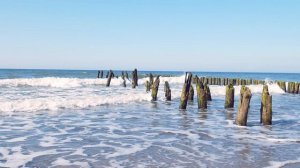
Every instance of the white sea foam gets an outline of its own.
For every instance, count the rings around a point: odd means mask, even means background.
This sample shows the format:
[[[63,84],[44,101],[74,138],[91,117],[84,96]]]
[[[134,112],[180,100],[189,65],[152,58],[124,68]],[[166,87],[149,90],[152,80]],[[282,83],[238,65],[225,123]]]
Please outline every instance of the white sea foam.
[[[81,109],[94,106],[109,104],[122,104],[126,103],[131,102],[150,101],[151,99],[150,95],[146,93],[137,93],[130,95],[126,94],[109,96],[110,95],[96,95],[80,96],[74,97],[71,95],[67,97],[58,97],[60,96],[41,98],[33,98],[22,100],[0,100],[0,111],[4,112],[25,111],[29,112],[43,110],[57,110],[61,108],[74,109]]]
[[[3,159],[7,161],[5,163],[1,163],[0,161],[0,167],[4,167],[17,168],[23,166],[34,158],[38,156],[49,154],[54,154],[57,152],[54,150],[43,151],[37,152],[32,152],[29,154],[24,154],[22,153],[22,149],[19,145],[18,147],[2,148],[0,148],[0,153],[3,155]]]
[[[0,111],[3,112],[26,111],[52,110],[53,111],[66,108],[69,109],[79,109],[108,104],[120,104],[145,101],[151,101],[151,94],[145,92],[145,88],[144,83],[150,78],[145,78],[139,79],[139,85],[137,89],[131,89],[130,81],[127,81],[128,86],[126,89],[121,86],[123,82],[121,78],[117,79],[112,79],[111,83],[112,87],[107,88],[105,86],[107,79],[90,79],[68,78],[60,78],[49,77],[45,78],[4,79],[0,80],[0,87],[11,87],[4,92],[0,98]],[[178,77],[161,77],[160,88],[158,95],[158,101],[165,101],[163,88],[165,80],[169,82],[172,90],[172,99],[179,98],[181,93],[182,85],[184,81],[184,76]],[[212,96],[225,96],[225,86],[210,86]],[[284,93],[277,84],[269,84],[269,90],[271,94],[282,94]],[[249,85],[248,87],[251,89],[252,93],[261,93],[263,85]],[[236,90],[234,94],[239,95],[240,86],[235,86]],[[30,88],[22,88],[25,86],[30,86]],[[96,87],[91,86],[100,85]]]
[[[300,163],[300,158],[297,158],[299,159],[284,161],[281,162],[277,161],[273,161],[269,162],[270,164],[270,166],[264,168],[280,168],[290,164],[298,164],[299,167]]]
[[[102,85],[106,84],[107,80],[108,79],[90,79],[70,78],[62,78],[50,77],[47,77],[43,78],[28,78],[8,79],[4,79],[0,80],[0,86],[16,87],[29,86],[36,87],[34,86],[41,87],[46,87],[65,88],[80,87],[84,86],[93,85]],[[113,87],[113,85],[117,86],[122,84],[123,80],[120,78],[117,79],[115,78],[111,80],[111,84]],[[128,80],[127,83],[131,83]]]

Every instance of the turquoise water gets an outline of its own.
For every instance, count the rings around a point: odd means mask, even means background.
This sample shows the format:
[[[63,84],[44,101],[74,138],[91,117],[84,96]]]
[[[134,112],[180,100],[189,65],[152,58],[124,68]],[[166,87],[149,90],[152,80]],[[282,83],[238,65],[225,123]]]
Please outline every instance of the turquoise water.
[[[151,95],[145,91],[144,82],[149,78],[144,78],[150,72],[139,72],[139,85],[136,89],[132,89],[129,81],[127,81],[128,88],[122,87],[122,79],[113,79],[110,88],[105,87],[106,79],[96,79],[97,71],[47,70],[0,70],[0,167],[190,167],[250,167],[300,167],[300,95],[286,94],[275,84],[268,83],[273,99],[273,126],[262,126],[259,122],[261,85],[248,86],[253,93],[247,127],[236,126],[234,122],[239,96],[239,86],[236,85],[235,108],[224,110],[225,86],[210,86],[212,94],[213,101],[208,103],[208,110],[197,110],[197,102],[189,102],[187,110],[178,110],[179,99],[184,79],[184,72],[151,72],[162,76],[157,102],[151,102]],[[300,81],[300,74],[250,73],[196,72],[197,76],[208,76],[271,80]],[[165,81],[169,81],[172,91],[172,102],[166,102],[164,98],[163,85]]]

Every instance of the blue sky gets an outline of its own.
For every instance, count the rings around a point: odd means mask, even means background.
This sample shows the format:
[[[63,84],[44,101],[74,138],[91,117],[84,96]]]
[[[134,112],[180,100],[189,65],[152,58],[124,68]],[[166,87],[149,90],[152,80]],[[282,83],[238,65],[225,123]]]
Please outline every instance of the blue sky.
[[[136,67],[142,70],[171,70],[261,72],[300,72],[300,1],[295,0],[149,0],[42,0],[0,0],[0,68],[85,69],[132,69]]]

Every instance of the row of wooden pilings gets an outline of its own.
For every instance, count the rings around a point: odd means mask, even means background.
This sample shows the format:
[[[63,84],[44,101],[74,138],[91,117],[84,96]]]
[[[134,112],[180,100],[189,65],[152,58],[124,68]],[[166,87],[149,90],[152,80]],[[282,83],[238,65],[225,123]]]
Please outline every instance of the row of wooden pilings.
[[[261,84],[262,85],[266,84],[264,80],[246,79],[232,78],[228,78],[208,77],[200,77],[199,79],[202,83],[206,83],[208,85],[215,85],[226,86],[230,84],[235,85],[257,85]],[[284,92],[294,94],[300,94],[300,83],[295,82],[275,81],[278,85]],[[138,87],[138,82],[137,69],[135,69],[132,73],[132,86],[134,89],[137,85]],[[122,71],[121,77],[123,80],[123,86],[126,87],[126,79],[130,80],[129,77],[128,73],[126,71]],[[111,78],[115,77],[113,72],[110,70],[111,71],[107,71],[106,78],[108,78],[107,84],[105,85],[110,86],[110,84]],[[150,91],[150,86],[152,86],[153,82],[153,76],[154,75],[150,74],[150,81],[148,81],[150,85],[149,86],[147,91]],[[97,77],[100,78],[104,78],[104,71],[103,70],[99,71]],[[196,76],[192,78],[192,83],[195,84],[197,80],[198,82],[198,77]],[[146,85],[147,87],[147,82]]]
[[[193,84],[195,84],[197,96],[198,109],[207,109],[207,102],[212,100],[209,85],[226,85],[226,90],[224,108],[234,108],[234,94],[235,90],[234,85],[242,85],[240,92],[240,96],[236,118],[235,122],[237,125],[246,126],[247,124],[248,113],[250,105],[250,101],[252,96],[251,91],[246,85],[260,84],[264,84],[264,81],[258,80],[247,80],[239,79],[221,78],[217,78],[193,77],[192,73],[186,73],[184,83],[181,94],[180,101],[179,109],[186,110],[189,101],[194,101],[194,89]],[[264,125],[272,125],[272,97],[269,93],[267,85],[264,85],[261,97],[260,122]],[[145,83],[147,93],[151,91],[152,101],[157,101],[157,97],[160,81],[160,76],[158,75],[154,81],[154,76],[150,73],[149,78]],[[171,101],[171,91],[169,83],[166,80],[164,87],[165,97],[167,101]],[[132,77],[131,80],[132,84],[132,88],[138,87],[138,73],[136,68],[132,73]],[[107,82],[106,86],[109,87],[112,78],[115,77],[113,71],[111,70],[106,74]],[[130,80],[127,72],[122,72],[121,77],[123,80],[123,86],[126,87],[126,79]],[[103,78],[103,71],[98,71],[98,78]],[[279,86],[284,84],[277,82]],[[289,86],[294,88],[296,84]]]
[[[202,77],[200,78],[199,78],[202,83],[205,83],[209,85],[216,85],[225,86],[230,84],[235,85],[252,85],[265,84],[265,81],[261,80],[246,79],[232,78],[226,78],[208,77]],[[193,83],[195,84],[198,79],[197,76],[192,79]]]
[[[300,94],[299,90],[300,88],[300,83],[294,82],[293,82],[277,81],[278,86],[283,90],[288,93],[295,94]]]
[[[138,87],[138,74],[137,69],[134,69],[134,71],[132,71],[132,76],[131,80],[132,84],[132,88],[136,88],[137,85]],[[108,71],[106,76],[107,80],[106,86],[109,87],[111,82],[111,79],[115,77],[118,78],[120,77],[116,76],[115,75],[112,70],[110,70]],[[121,76],[122,80],[123,78],[123,83],[122,83],[125,88],[127,86],[126,82],[126,78],[128,80],[130,80],[129,77],[128,73],[126,71],[122,71]],[[97,79],[98,78],[104,78],[104,71],[102,70],[100,71],[98,71]]]
[[[207,101],[212,101],[210,91],[208,84],[196,76],[196,78],[192,78],[192,73],[187,73],[185,79],[185,80],[181,94],[179,108],[185,110],[187,106],[189,100],[192,100],[191,93],[193,96],[193,92],[192,79],[196,86],[197,95],[198,109],[207,109]],[[236,118],[235,123],[241,126],[246,126],[247,124],[248,113],[250,105],[250,101],[252,96],[250,89],[243,84],[240,91],[240,96]],[[272,97],[269,93],[267,85],[264,85],[261,98],[260,121],[264,125],[272,125]],[[234,94],[235,90],[232,83],[229,83],[226,87],[225,103],[224,108],[234,108]]]

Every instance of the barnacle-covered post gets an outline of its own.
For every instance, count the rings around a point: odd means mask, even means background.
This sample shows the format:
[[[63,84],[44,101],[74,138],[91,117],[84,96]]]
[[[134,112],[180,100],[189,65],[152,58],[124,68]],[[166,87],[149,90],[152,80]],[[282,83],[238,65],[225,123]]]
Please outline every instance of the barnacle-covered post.
[[[300,83],[295,83],[295,87],[294,92],[295,94],[299,94],[300,92],[299,93]]]
[[[238,108],[238,110],[235,123],[238,125],[242,126],[246,126],[247,124],[248,110],[249,112],[250,103],[252,95],[250,89],[248,87],[242,86],[241,89],[240,94],[240,98]]]
[[[136,88],[137,85],[138,87],[138,76],[137,69],[134,69],[133,73],[132,71],[132,88]]]
[[[145,84],[146,90],[146,92],[149,92],[151,88],[150,84],[151,83],[147,80]]]
[[[156,80],[155,81],[152,86],[152,95],[151,93],[152,97],[152,101],[157,101],[157,95],[160,82],[160,78],[159,80],[160,76],[157,76]]]
[[[152,86],[154,82],[153,76],[152,73],[150,73],[149,78],[150,86]]]
[[[168,82],[166,80],[164,89],[165,93],[165,97],[167,101],[171,101],[171,90]]]
[[[192,85],[192,83],[190,86],[188,99],[189,101],[193,101],[194,99],[194,89]],[[198,78],[197,76],[197,79],[194,78],[195,83],[196,83],[195,79],[196,81]]]
[[[261,115],[260,122],[264,125],[272,125],[272,96],[269,94],[268,87],[267,85],[264,85],[262,93],[261,101],[261,105],[260,114]]]
[[[207,95],[205,91],[203,83],[200,81],[198,81],[196,85],[197,94],[198,102],[198,109],[207,109]]]
[[[233,108],[234,106],[234,92],[235,90],[232,84],[230,84],[226,86],[226,90],[225,103],[225,108]]]
[[[212,98],[209,86],[205,83],[204,86],[204,90],[206,94],[206,96],[207,98],[206,97],[207,101],[212,101]]]
[[[192,73],[186,73],[185,80],[181,94],[180,103],[180,104],[179,108],[182,109],[186,109],[187,105],[187,104],[189,93],[190,88],[192,80]]]

